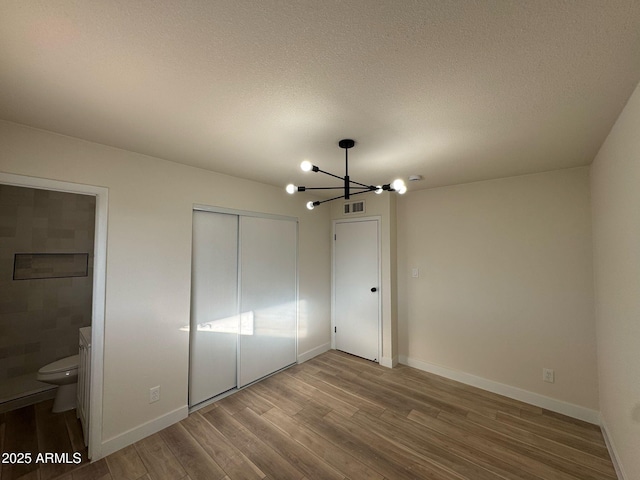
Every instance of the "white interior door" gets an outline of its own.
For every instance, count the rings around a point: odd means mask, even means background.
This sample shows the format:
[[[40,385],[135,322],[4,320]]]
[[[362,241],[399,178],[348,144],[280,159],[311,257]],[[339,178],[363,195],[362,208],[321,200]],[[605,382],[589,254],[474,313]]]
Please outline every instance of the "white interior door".
[[[377,219],[368,221],[341,222],[335,224],[334,259],[334,302],[335,342],[336,349],[374,361],[379,361],[379,317],[380,313],[378,223]]]
[[[240,220],[240,339],[238,386],[241,387],[269,374],[296,362],[296,351],[297,311],[296,305],[297,287],[296,273],[297,247],[297,223],[293,221],[243,216]]]
[[[238,280],[238,216],[202,211],[193,211],[192,290],[191,299],[190,354],[189,406],[195,405],[237,386]]]

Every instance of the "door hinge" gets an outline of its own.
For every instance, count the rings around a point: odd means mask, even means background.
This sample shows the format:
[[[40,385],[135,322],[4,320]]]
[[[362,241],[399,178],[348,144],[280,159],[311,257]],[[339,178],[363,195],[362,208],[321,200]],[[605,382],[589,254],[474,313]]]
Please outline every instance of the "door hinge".
[[[338,240],[337,239],[337,235],[335,233],[334,235],[334,241]]]
[[[337,333],[337,327],[334,327],[334,333]]]

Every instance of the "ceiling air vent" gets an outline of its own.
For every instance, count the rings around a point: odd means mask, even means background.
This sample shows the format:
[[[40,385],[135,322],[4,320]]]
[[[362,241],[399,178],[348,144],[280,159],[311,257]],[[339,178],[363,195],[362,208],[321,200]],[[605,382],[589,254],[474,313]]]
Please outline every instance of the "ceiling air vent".
[[[358,201],[352,202],[344,203],[344,207],[343,214],[345,215],[358,214],[365,213],[365,201]]]

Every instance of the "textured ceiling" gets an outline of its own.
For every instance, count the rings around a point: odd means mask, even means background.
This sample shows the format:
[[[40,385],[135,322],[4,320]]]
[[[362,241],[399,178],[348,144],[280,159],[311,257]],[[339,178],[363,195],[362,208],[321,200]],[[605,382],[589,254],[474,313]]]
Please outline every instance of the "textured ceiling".
[[[336,144],[340,138],[353,137],[358,143],[350,153],[350,174],[363,183],[379,183],[415,173],[425,178],[409,188],[425,188],[590,164],[640,77],[640,2],[636,0],[352,1],[174,1],[97,1],[3,0],[0,4],[0,118],[141,153],[275,185],[290,183],[324,184],[298,172],[304,158],[341,175],[345,156]]]

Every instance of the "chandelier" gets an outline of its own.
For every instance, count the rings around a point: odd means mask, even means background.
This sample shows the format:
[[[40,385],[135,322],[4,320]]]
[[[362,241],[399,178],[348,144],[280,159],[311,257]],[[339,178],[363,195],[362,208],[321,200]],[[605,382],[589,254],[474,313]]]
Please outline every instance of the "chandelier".
[[[360,183],[350,179],[348,171],[348,150],[355,145],[355,141],[351,139],[343,139],[338,142],[339,147],[345,149],[345,175],[342,177],[323,170],[306,160],[301,163],[300,168],[305,172],[313,171],[321,173],[338,179],[342,181],[342,185],[338,186],[324,187],[313,187],[297,186],[290,184],[286,186],[286,192],[293,195],[296,191],[301,192],[312,190],[342,190],[342,195],[337,196],[326,200],[318,201],[309,201],[306,205],[308,209],[312,210],[317,206],[324,203],[343,198],[349,200],[351,196],[370,192],[374,192],[380,195],[383,191],[396,192],[403,195],[408,189],[402,179],[396,179],[391,183],[377,186]]]

